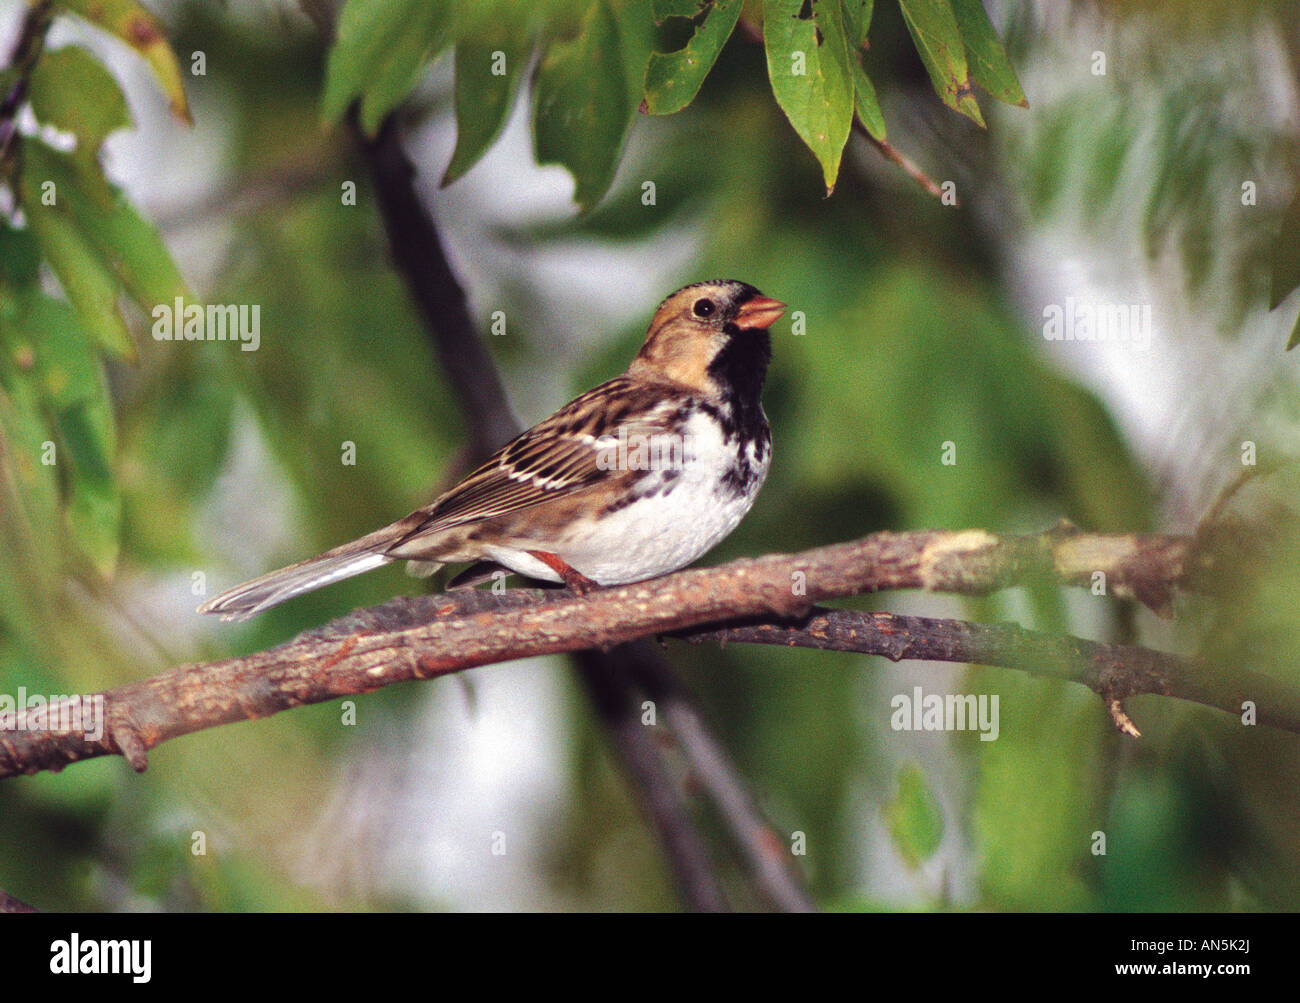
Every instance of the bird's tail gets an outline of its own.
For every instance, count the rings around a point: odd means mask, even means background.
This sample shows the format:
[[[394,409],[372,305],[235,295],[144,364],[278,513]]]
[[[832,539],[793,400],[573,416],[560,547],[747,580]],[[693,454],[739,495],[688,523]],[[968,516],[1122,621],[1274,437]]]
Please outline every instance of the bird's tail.
[[[234,621],[243,620],[296,596],[346,578],[354,576],[392,562],[394,558],[383,552],[395,542],[407,519],[317,556],[269,573],[224,592],[200,606],[197,611],[202,614],[220,614],[223,620]]]

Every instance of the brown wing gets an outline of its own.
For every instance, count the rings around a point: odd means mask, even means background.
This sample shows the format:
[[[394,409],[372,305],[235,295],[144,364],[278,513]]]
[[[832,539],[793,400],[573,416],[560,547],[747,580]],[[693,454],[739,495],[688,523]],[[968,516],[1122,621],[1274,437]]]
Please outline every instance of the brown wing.
[[[597,444],[600,435],[653,435],[666,433],[680,403],[663,399],[663,389],[618,377],[574,399],[559,411],[505,445],[469,475],[430,505],[423,518],[393,549],[415,537],[498,516],[560,498],[611,477],[626,476],[627,471],[601,465],[600,457],[609,444]]]

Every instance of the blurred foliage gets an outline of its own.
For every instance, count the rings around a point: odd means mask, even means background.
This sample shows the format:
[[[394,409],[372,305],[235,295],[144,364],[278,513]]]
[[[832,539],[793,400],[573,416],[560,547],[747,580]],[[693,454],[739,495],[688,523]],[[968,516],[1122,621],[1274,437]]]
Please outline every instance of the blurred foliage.
[[[54,9],[59,12],[66,11],[102,29],[135,50],[146,61],[167,98],[172,113],[182,120],[190,121],[190,113],[178,60],[166,37],[164,25],[159,19],[135,0],[54,0]],[[88,94],[81,95],[85,104],[102,106],[115,100],[112,89],[103,90],[96,89],[88,102]]]
[[[261,648],[354,607],[423,587],[391,568],[317,592],[237,629],[190,630],[195,573],[228,582],[364,533],[423,502],[459,470],[462,419],[386,252],[384,235],[345,130],[321,131],[353,108],[370,132],[392,111],[456,141],[447,164],[420,162],[423,177],[444,181],[447,221],[466,211],[452,182],[484,170],[522,91],[537,159],[567,168],[582,216],[500,223],[494,237],[525,255],[487,259],[498,286],[531,306],[542,303],[541,249],[577,249],[593,267],[629,248],[651,262],[657,242],[690,243],[690,265],[663,285],[734,274],[787,301],[800,326],[778,324],[767,402],[778,458],[758,506],[709,562],[913,527],[1040,528],[1063,516],[1096,531],[1158,528],[1158,490],[1099,399],[1053,367],[1010,298],[997,246],[1023,222],[938,205],[849,136],[854,115],[876,139],[929,142],[919,120],[942,124],[923,157],[955,175],[973,162],[992,206],[1000,184],[1023,196],[1029,221],[1098,232],[1136,218],[1150,257],[1175,249],[1186,289],[1230,335],[1262,300],[1280,302],[1299,277],[1276,234],[1291,189],[1250,215],[1238,209],[1242,178],[1272,178],[1294,153],[1293,138],[1231,113],[1240,48],[1220,63],[1111,54],[1117,85],[1001,113],[979,109],[972,83],[1009,106],[1025,103],[1023,65],[1057,65],[1050,32],[1027,13],[994,26],[976,0],[386,3],[348,0],[330,48],[296,18],[254,24],[212,4],[184,5],[170,37],[132,35],[178,115],[186,112],[173,53],[206,52],[209,75],[186,82],[231,174],[187,223],[223,231],[205,301],[259,305],[260,348],[148,338],[153,306],[192,296],[159,236],[102,172],[102,140],[127,122],[127,106],[108,72],[79,46],[46,50],[32,79],[32,114],[76,139],[70,147],[27,134],[1,181],[21,210],[0,217],[0,693],[97,691],[186,660]],[[878,660],[774,649],[668,647],[779,832],[807,835],[805,867],[819,901],[836,908],[1152,909],[1295,908],[1300,898],[1296,736],[1240,727],[1233,717],[1150,698],[1134,702],[1144,741],[1121,740],[1090,692],[1012,672],[979,668],[952,677],[951,687],[1000,697],[1000,739],[953,736],[937,755],[887,730],[892,676]],[[284,909],[430,907],[428,894],[372,872],[386,847],[385,800],[346,769],[376,759],[399,774],[431,690],[441,706],[464,702],[454,680],[359,699],[355,727],[329,705],[167,742],[140,778],[107,760],[0,786],[0,886],[45,908]],[[535,904],[673,909],[671,879],[602,736],[577,693],[547,727],[566,736],[568,811],[551,806]],[[1225,552],[1226,603],[1184,608],[1166,647],[1295,679],[1297,538],[1283,512],[1275,546]],[[653,296],[620,331],[570,330],[564,354],[540,347],[544,318],[511,310],[511,337],[490,340],[508,372],[555,404],[624,368],[643,334]],[[1043,589],[966,604],[966,613],[1132,640],[1130,612],[1108,600]],[[729,892],[756,906],[714,814],[692,796]],[[142,9],[122,2],[65,5],[119,37]],[[1146,53],[1168,24],[1134,16],[1132,52]],[[1173,13],[1184,52],[1209,42]],[[904,899],[879,893],[883,873],[911,891]],[[351,811],[375,821],[357,830],[335,825]],[[939,106],[946,105],[992,127],[988,136]],[[659,204],[643,203],[641,182],[653,178]],[[947,876],[965,873],[968,891],[953,896]],[[208,855],[190,852],[196,830],[208,836]],[[358,182],[355,206],[339,199],[343,183]]]
[[[897,796],[883,806],[882,812],[901,857],[909,867],[916,868],[933,855],[942,840],[943,822],[941,809],[927,784],[923,771],[914,764],[910,764],[899,771],[897,778],[898,789]]]
[[[326,76],[322,113],[328,122],[338,121],[353,101],[358,101],[361,126],[373,136],[385,116],[414,89],[425,66],[449,46],[456,47],[458,150],[445,181],[458,177],[490,146],[519,66],[527,63],[533,35],[540,41],[533,122],[538,162],[563,164],[575,177],[575,200],[585,209],[593,207],[609,188],[637,107],[655,115],[677,113],[692,102],[749,7],[746,29],[762,39],[774,96],[793,127],[821,163],[827,193],[834,189],[855,113],[873,136],[882,140],[886,130],[873,83],[861,63],[875,4],[859,0],[657,0],[592,0],[580,3],[462,5],[424,0],[348,0],[342,10]],[[998,99],[1021,105],[1025,99],[1001,44],[978,0],[900,0],[910,33],[943,102],[983,126],[971,79]],[[512,39],[498,49],[492,39]]]

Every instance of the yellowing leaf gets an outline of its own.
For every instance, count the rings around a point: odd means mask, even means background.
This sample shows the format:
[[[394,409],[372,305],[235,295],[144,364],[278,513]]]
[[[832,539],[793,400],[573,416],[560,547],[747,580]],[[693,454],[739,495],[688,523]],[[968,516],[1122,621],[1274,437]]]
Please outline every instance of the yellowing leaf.
[[[682,49],[668,53],[653,52],[646,71],[645,84],[646,109],[653,114],[670,114],[682,109],[693,100],[734,29],[741,13],[742,0],[713,0],[702,5],[698,11],[703,21],[697,21],[693,36]]]
[[[965,44],[950,0],[898,0],[905,22],[937,93],[945,104],[970,118],[982,127],[985,123],[972,89],[965,53]]]
[[[151,13],[133,0],[57,0],[57,6],[111,33],[139,52],[152,69],[169,103],[172,113],[189,125],[192,121],[176,56],[166,39],[161,22]]]
[[[997,99],[1013,105],[1028,107],[1028,103],[1013,69],[980,0],[950,0],[964,44],[971,75],[976,83]]]

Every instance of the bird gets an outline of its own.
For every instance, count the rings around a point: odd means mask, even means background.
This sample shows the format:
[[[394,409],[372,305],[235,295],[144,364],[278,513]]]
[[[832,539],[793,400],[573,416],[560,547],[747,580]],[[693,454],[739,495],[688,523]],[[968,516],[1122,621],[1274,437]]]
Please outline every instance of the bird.
[[[442,495],[396,522],[318,555],[239,585],[202,604],[197,612],[240,621],[301,594],[402,559],[413,574],[429,575],[445,564],[473,563],[446,588],[466,588],[507,572],[581,592],[658,577],[692,563],[731,533],[754,503],[771,463],[771,432],[760,399],[771,357],[770,328],[787,306],[739,280],[714,280],[690,284],[669,295],[655,311],[643,344],[625,372],[579,396],[509,442]]]

